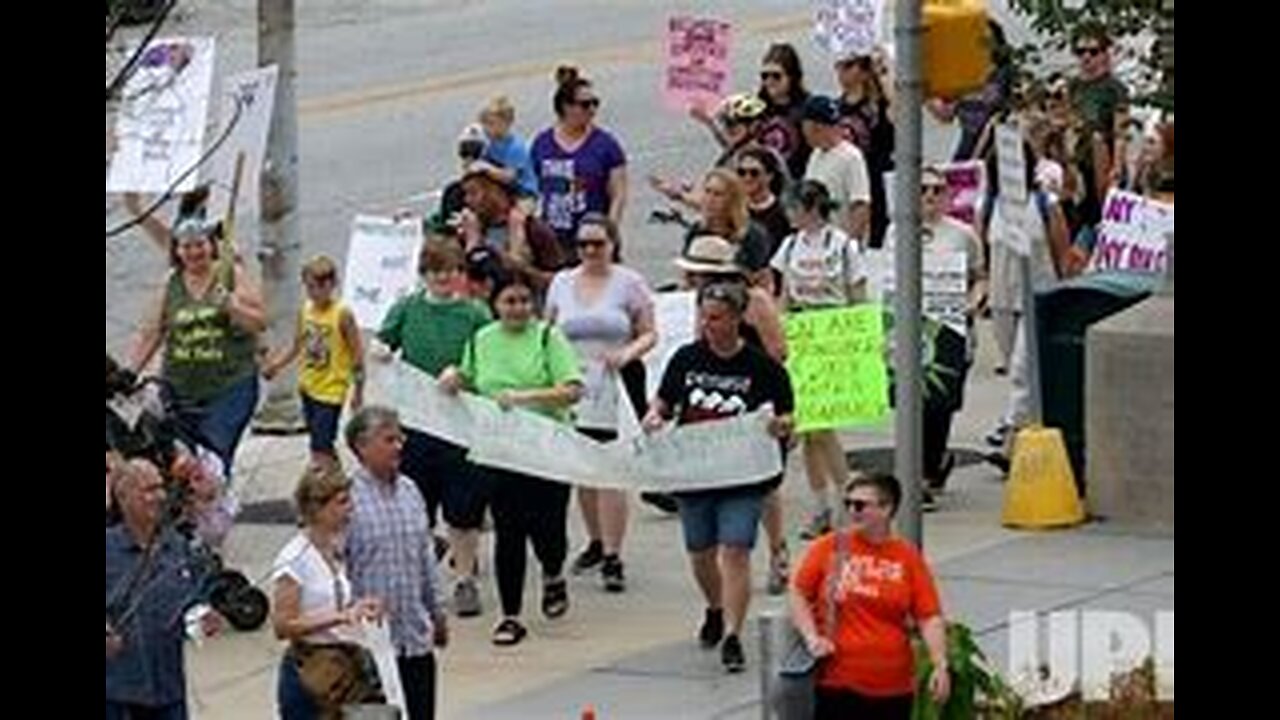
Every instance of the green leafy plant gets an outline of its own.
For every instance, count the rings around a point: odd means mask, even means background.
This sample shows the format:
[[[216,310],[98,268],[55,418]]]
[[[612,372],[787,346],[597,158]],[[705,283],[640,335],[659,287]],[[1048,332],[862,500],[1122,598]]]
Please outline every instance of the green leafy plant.
[[[913,638],[916,673],[916,697],[912,715],[913,720],[972,720],[977,717],[992,720],[1015,720],[1022,715],[1023,707],[1021,700],[989,663],[974,639],[971,629],[960,623],[949,623],[947,627],[947,652],[952,691],[947,701],[940,705],[933,700],[929,691],[929,679],[933,671],[933,665],[922,637]]]

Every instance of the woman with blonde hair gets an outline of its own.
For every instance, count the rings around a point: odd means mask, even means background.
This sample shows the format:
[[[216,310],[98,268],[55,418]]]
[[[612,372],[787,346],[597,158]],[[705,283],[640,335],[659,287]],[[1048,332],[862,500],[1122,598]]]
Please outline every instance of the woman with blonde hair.
[[[381,616],[381,603],[374,598],[355,599],[341,554],[342,538],[352,515],[351,482],[335,462],[310,464],[299,480],[294,495],[302,526],[297,535],[280,551],[273,566],[273,627],[277,638],[291,642],[281,661],[277,689],[279,716],[285,720],[299,720],[322,717],[341,709],[326,706],[327,699],[316,697],[307,691],[301,679],[300,665],[319,648],[353,642],[351,627]]]
[[[751,219],[749,201],[745,185],[732,169],[718,168],[706,173],[703,184],[701,218],[690,227],[685,237],[684,250],[688,250],[695,238],[711,235],[726,239],[736,247],[735,263],[744,270],[752,283],[772,292],[773,278],[769,268],[771,245],[768,231]]]

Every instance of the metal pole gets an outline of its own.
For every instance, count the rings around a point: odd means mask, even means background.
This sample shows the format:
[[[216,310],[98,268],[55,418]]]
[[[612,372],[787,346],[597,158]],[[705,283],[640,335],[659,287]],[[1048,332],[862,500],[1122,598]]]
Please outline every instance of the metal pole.
[[[1033,426],[1041,426],[1043,422],[1039,349],[1035,292],[1032,285],[1031,256],[1029,252],[1020,258],[1020,267],[1023,280],[1023,303],[1022,330],[1025,347],[1027,384],[1030,397],[1028,422]],[[1018,214],[1025,228],[1027,214],[1025,205]]]
[[[922,55],[922,3],[918,0],[897,0],[895,33],[897,54],[896,91],[896,244],[895,270],[896,280],[895,307],[895,473],[903,486],[904,493],[899,530],[904,537],[922,547],[921,489],[923,457],[922,448],[922,370],[921,366],[922,312],[920,177],[922,158],[922,106],[924,101]]]
[[[291,341],[296,331],[300,293],[301,244],[298,226],[298,177],[296,99],[295,87],[294,0],[258,0],[259,33],[258,58],[260,68],[276,63],[279,67],[277,92],[261,186],[261,218],[262,238],[259,255],[262,268],[263,288],[268,314],[269,334],[277,347]],[[267,400],[255,419],[254,428],[260,432],[300,432],[303,428],[296,386],[298,376],[292,366],[272,384]]]

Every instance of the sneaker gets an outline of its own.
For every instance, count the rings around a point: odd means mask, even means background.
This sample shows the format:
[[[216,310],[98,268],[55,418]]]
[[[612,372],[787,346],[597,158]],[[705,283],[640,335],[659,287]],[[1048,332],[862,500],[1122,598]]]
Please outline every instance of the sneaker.
[[[482,608],[478,589],[474,579],[468,579],[456,583],[454,598],[455,611],[459,618],[475,617],[482,614]]]
[[[644,502],[667,514],[673,514],[677,513],[679,508],[678,503],[675,498],[668,494],[653,492],[642,492],[640,496]]]
[[[574,560],[571,567],[571,572],[576,575],[582,574],[594,568],[602,563],[604,559],[603,547],[601,542],[597,540],[592,540],[587,547]]]
[[[948,478],[954,469],[956,457],[954,452],[948,450],[945,454],[937,473],[938,477],[935,479],[928,479],[928,489],[937,493],[941,493],[944,489]]]
[[[624,565],[617,555],[611,555],[605,557],[602,564],[601,572],[604,584],[604,588],[607,592],[614,593],[620,593],[625,591]]]
[[[742,672],[745,668],[745,655],[743,647],[737,635],[731,634],[724,638],[723,644],[721,646],[721,655],[722,663],[728,673],[737,673]]]
[[[527,629],[517,620],[513,618],[504,618],[495,628],[492,635],[492,641],[494,645],[501,646],[513,646],[521,642],[527,636]]]
[[[1002,453],[998,452],[993,452],[982,456],[986,462],[994,466],[1006,475],[1009,473],[1011,465],[1009,458]]]
[[[921,511],[926,513],[930,512],[934,512],[938,510],[938,504],[935,495],[929,489],[922,489],[921,498]]]
[[[450,544],[447,538],[437,534],[433,539],[434,550],[437,563],[442,563],[450,551]]]
[[[789,559],[787,550],[785,546],[776,553],[771,556],[770,569],[767,587],[768,595],[782,595],[786,590],[789,579]]]
[[[544,584],[542,600],[542,610],[546,618],[553,619],[564,616],[569,608],[569,599],[567,591],[567,582],[562,578],[552,580],[544,580]]]
[[[699,631],[699,637],[700,645],[705,649],[712,649],[719,645],[724,633],[723,609],[717,608],[707,608],[704,617],[704,621]]]
[[[800,532],[801,539],[808,540],[813,540],[831,531],[832,526],[831,521],[831,512],[829,508],[820,512],[813,514]]]
[[[1005,445],[1010,429],[1009,425],[1001,424],[985,437],[985,441],[992,447],[1002,448]]]

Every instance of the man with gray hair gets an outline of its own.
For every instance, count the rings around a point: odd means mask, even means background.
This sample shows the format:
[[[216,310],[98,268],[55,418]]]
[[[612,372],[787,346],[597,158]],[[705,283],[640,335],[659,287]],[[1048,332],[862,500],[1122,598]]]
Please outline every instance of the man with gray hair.
[[[222,627],[222,617],[200,604],[203,576],[192,563],[185,541],[165,519],[166,499],[164,480],[156,466],[146,459],[135,459],[112,466],[112,483],[123,521],[107,527],[105,543],[106,579],[106,719],[111,720],[146,717],[167,720],[184,720],[188,717],[183,648],[185,616],[194,635],[215,635]]]
[[[346,441],[361,465],[353,472],[351,494],[355,505],[346,541],[346,558],[354,597],[377,596],[386,608],[409,720],[426,720],[434,717],[436,673],[434,647],[445,647],[448,637],[446,618],[440,596],[442,587],[424,500],[415,484],[399,472],[404,436],[394,409],[368,405],[351,419],[345,431]]]

